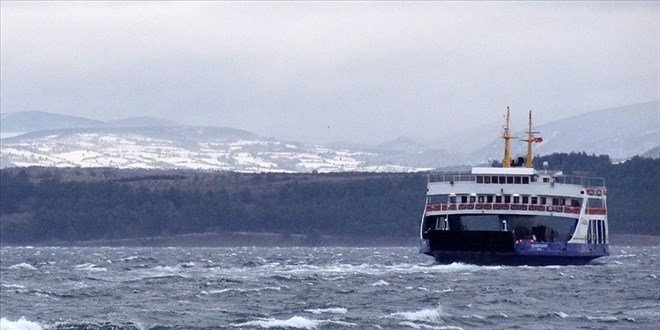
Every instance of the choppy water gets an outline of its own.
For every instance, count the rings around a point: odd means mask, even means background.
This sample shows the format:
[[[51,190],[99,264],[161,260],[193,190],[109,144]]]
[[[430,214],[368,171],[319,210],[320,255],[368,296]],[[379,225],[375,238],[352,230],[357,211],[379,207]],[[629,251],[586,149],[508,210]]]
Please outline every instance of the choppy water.
[[[379,329],[406,328],[421,329],[524,328],[544,329],[573,328],[596,329],[606,328],[657,329],[660,321],[660,247],[613,247],[611,256],[585,266],[517,267],[434,264],[432,258],[417,253],[415,248],[57,248],[2,248],[0,256],[1,286],[1,329],[209,329],[226,328]]]

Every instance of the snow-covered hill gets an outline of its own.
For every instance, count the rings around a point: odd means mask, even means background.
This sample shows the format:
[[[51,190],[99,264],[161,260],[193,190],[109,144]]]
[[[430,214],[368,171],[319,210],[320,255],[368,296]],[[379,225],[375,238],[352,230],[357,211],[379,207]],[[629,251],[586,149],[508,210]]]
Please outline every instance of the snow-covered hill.
[[[1,167],[22,166],[149,168],[171,169],[176,168],[211,170],[228,170],[250,172],[308,172],[316,170],[321,172],[340,171],[413,171],[419,168],[374,162],[375,154],[369,152],[332,149],[320,146],[262,138],[245,131],[227,128],[207,127],[176,127],[104,128],[64,129],[33,132],[2,140]]]
[[[266,138],[244,130],[221,127],[189,127],[151,117],[139,117],[111,122],[104,122],[40,112],[2,114],[0,149],[0,167],[26,166],[95,167],[225,170],[250,172],[413,171],[460,165],[482,163],[490,159],[500,160],[503,142],[496,140],[468,156],[427,147],[404,136],[373,147],[338,143],[328,146],[324,146]],[[656,101],[631,106],[592,112],[534,127],[545,140],[535,146],[535,154],[545,155],[557,152],[583,152],[609,155],[614,159],[623,159],[638,155],[656,155],[660,141],[660,101]],[[525,152],[521,143],[513,146],[514,155]],[[517,136],[523,137],[524,133],[518,131]]]

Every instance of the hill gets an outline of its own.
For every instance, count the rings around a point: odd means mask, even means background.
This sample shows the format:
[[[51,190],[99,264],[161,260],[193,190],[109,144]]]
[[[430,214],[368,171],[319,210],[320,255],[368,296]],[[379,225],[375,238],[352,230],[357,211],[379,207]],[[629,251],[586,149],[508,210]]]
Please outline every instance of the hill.
[[[0,132],[5,134],[10,133],[21,133],[55,129],[70,128],[95,127],[104,127],[108,125],[105,122],[74,116],[55,114],[42,111],[28,111],[26,112],[19,112],[3,114],[0,123]]]
[[[36,166],[69,167],[106,167],[129,168],[226,170],[246,172],[328,172],[351,171],[402,172],[424,171],[434,168],[483,163],[488,160],[500,160],[502,153],[502,141],[495,140],[475,152],[468,154],[451,152],[443,149],[454,145],[477,144],[487,137],[480,128],[466,128],[465,134],[439,141],[431,147],[405,137],[401,137],[373,146],[367,146],[348,143],[335,143],[328,146],[263,137],[248,131],[226,127],[190,127],[152,117],[137,117],[108,122],[95,121],[79,117],[65,116],[36,111],[3,115],[1,131],[0,168]],[[660,145],[660,100],[640,104],[591,112],[538,126],[544,141],[535,146],[534,154],[541,155],[570,151],[609,155],[616,160],[624,160],[638,155],[655,156]],[[524,153],[523,143],[513,143],[513,153]],[[517,132],[516,136],[524,136],[524,132]]]
[[[533,127],[534,131],[539,131],[544,142],[534,145],[534,153],[540,155],[564,152],[585,152],[591,154],[606,154],[615,159],[625,159],[643,154],[654,148],[660,146],[660,100],[640,104],[594,111],[583,114]],[[473,162],[482,160],[484,155],[496,155],[500,157],[503,142],[499,140],[493,140],[491,143],[471,154],[470,158]],[[524,154],[526,148],[521,143],[513,145],[518,154]],[[523,138],[527,136],[523,130],[511,135]]]
[[[312,174],[209,172],[173,170],[121,170],[110,168],[34,168],[6,168],[0,171],[0,237],[3,242],[20,244],[68,241],[120,239],[216,232],[276,233],[282,235],[306,235],[311,245],[324,235],[361,238],[376,237],[401,241],[418,235],[420,215],[425,201],[426,173],[342,173]],[[607,156],[589,156],[585,154],[554,154],[538,161],[547,160],[568,174],[589,172],[605,178],[608,189],[608,213],[611,233],[660,235],[660,204],[656,201],[660,193],[660,160],[636,157],[624,163],[612,164]]]

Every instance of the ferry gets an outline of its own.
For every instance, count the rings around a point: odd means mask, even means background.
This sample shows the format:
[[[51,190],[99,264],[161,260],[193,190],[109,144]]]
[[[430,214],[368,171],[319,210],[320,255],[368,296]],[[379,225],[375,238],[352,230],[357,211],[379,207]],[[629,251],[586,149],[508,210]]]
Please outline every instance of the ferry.
[[[527,155],[514,160],[510,157],[510,140],[516,138],[511,136],[509,121],[510,112],[508,106],[502,136],[504,143],[504,155],[501,167],[475,167],[465,172],[442,172],[430,173],[427,184],[426,202],[420,227],[420,252],[432,256],[441,264],[458,262],[482,265],[580,265],[588,263],[597,258],[609,255],[606,199],[607,195],[604,179],[580,176],[565,175],[560,171],[550,171],[545,161],[541,170],[533,168],[532,143],[542,142],[542,138],[532,131],[532,115],[530,110],[527,137]]]

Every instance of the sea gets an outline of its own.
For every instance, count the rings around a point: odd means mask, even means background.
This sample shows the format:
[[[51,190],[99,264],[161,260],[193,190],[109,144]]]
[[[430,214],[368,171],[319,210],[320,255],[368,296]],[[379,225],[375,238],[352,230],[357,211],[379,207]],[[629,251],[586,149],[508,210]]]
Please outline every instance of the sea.
[[[660,329],[660,246],[613,246],[611,256],[598,259],[585,266],[479,266],[457,263],[446,265],[436,264],[432,258],[418,253],[416,247],[299,247],[277,248],[253,247],[218,248],[86,247],[4,247],[0,249],[1,329],[375,329]]]

